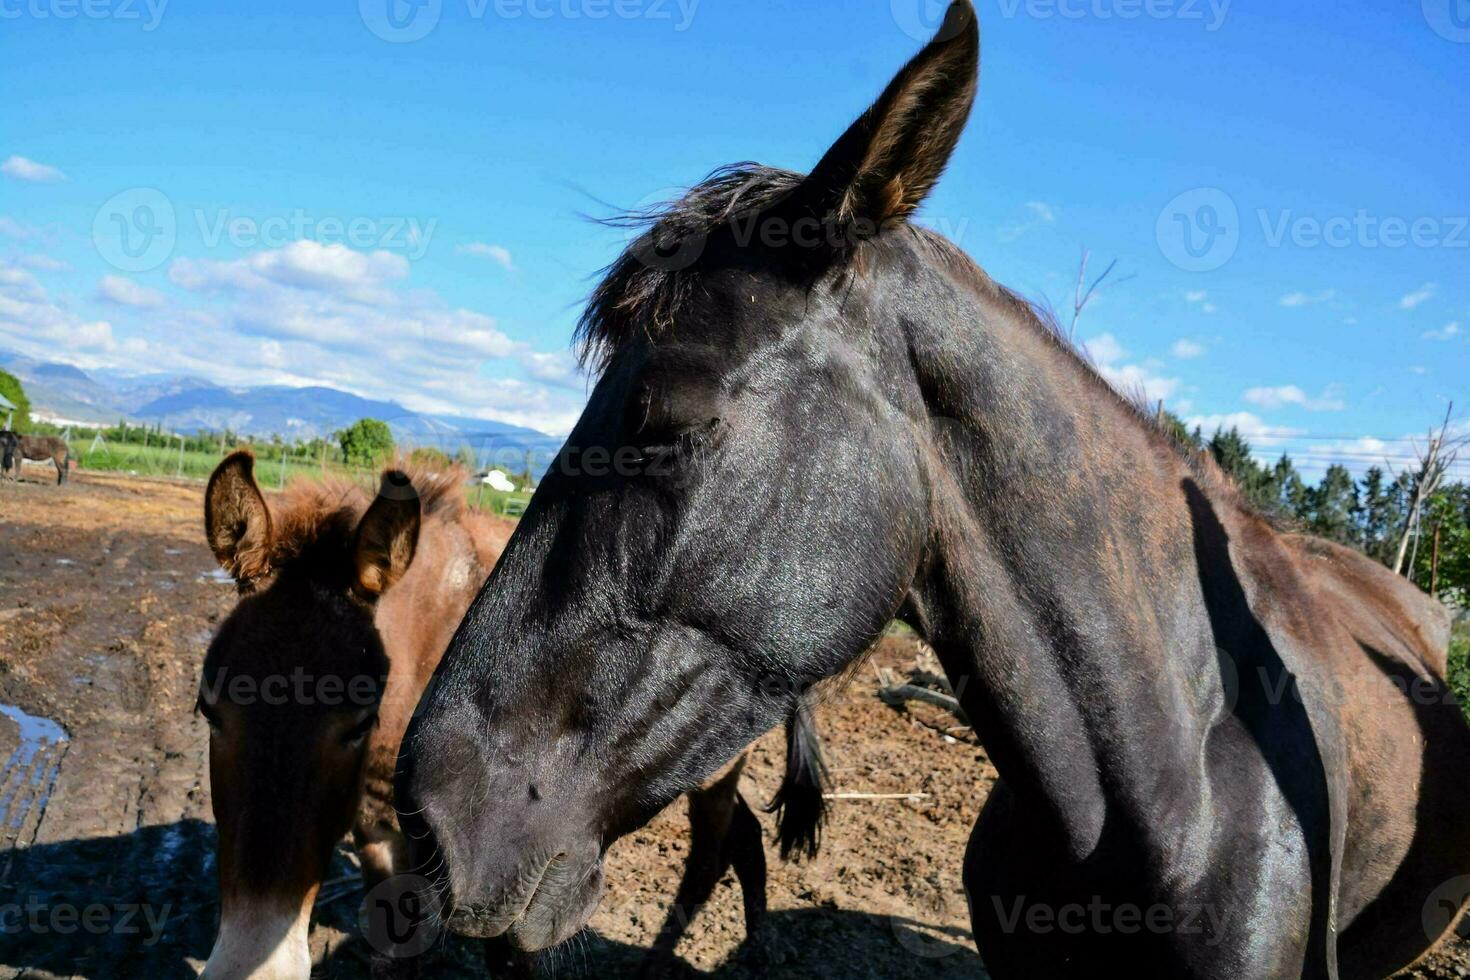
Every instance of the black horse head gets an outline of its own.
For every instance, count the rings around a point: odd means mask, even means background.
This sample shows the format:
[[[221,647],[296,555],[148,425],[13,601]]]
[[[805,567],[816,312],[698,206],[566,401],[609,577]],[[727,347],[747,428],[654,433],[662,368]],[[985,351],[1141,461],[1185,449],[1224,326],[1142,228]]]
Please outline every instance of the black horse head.
[[[722,170],[669,208],[611,268],[584,317],[580,336],[600,375],[589,404],[452,644],[406,740],[399,792],[408,831],[420,838],[425,866],[439,870],[451,927],[537,949],[565,940],[588,922],[601,897],[603,852],[787,716],[805,686],[839,671],[867,648],[904,601],[929,537],[925,469],[912,427],[929,414],[908,365],[908,332],[924,329],[917,311],[956,309],[948,244],[906,222],[941,175],[967,118],[978,85],[979,35],[972,7],[953,3],[937,36],[805,176],[751,165]]]

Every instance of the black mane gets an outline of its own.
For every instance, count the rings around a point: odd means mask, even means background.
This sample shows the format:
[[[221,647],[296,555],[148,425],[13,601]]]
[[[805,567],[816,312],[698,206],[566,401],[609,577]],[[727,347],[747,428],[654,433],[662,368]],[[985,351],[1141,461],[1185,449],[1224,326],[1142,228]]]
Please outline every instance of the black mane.
[[[645,230],[605,271],[579,321],[574,338],[580,363],[601,372],[614,354],[641,330],[655,337],[666,330],[699,277],[698,262],[682,269],[644,258],[674,253],[682,244],[704,240],[724,224],[759,213],[785,199],[805,178],[798,173],[747,162],[721,167],[691,189],[679,200],[603,220],[610,226]]]

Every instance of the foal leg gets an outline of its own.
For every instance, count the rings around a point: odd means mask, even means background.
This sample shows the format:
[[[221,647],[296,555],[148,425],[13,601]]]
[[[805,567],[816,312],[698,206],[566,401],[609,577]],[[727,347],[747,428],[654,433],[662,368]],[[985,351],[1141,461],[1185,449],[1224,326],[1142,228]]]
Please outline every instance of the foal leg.
[[[691,847],[684,874],[671,907],[640,972],[644,978],[662,977],[673,964],[675,948],[725,872],[734,861],[738,849],[744,870],[737,870],[746,904],[747,924],[751,923],[753,894],[759,894],[759,914],[764,913],[764,853],[760,852],[759,882],[754,881],[754,865],[749,855],[749,825],[742,822],[739,833],[742,840],[740,848],[727,846],[738,808],[754,825],[756,848],[760,850],[760,826],[738,793],[738,784],[746,759],[743,754],[726,771],[704,786],[688,793],[688,807],[691,826]]]

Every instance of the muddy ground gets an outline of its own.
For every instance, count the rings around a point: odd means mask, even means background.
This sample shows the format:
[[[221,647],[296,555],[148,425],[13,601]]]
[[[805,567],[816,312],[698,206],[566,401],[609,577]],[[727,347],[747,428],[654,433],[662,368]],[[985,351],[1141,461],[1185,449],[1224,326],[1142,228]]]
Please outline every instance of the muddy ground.
[[[0,706],[0,753],[8,761],[0,795],[0,978],[194,977],[208,953],[218,917],[204,723],[192,710],[205,645],[235,596],[202,542],[202,486],[79,471],[66,487],[50,486],[41,470],[28,470],[20,484],[0,483]],[[770,925],[761,942],[746,944],[739,887],[729,875],[678,950],[684,973],[734,979],[772,976],[969,978],[985,975],[970,938],[959,857],[995,774],[982,748],[949,715],[923,705],[892,709],[874,697],[880,670],[894,677],[933,663],[915,643],[895,635],[848,685],[830,694],[818,713],[836,792],[881,797],[835,800],[821,856],[805,864],[783,864],[768,845]],[[687,847],[687,822],[679,804],[611,850],[608,897],[588,934],[564,952],[557,973],[595,977],[624,975],[651,941],[676,888]],[[318,904],[312,938],[317,977],[366,978],[366,953],[354,925],[361,890],[346,847]],[[784,747],[777,732],[756,745],[744,790],[754,804],[770,799],[779,781]],[[427,977],[484,976],[475,948],[449,939],[435,949]],[[1419,978],[1470,976],[1470,956],[1458,945]],[[773,819],[762,815],[769,845]]]

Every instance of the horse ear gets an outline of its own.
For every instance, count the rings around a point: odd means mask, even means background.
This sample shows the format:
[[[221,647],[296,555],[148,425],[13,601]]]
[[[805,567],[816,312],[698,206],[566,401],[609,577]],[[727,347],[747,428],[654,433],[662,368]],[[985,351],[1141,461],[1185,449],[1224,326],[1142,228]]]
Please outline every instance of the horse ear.
[[[901,221],[916,210],[942,174],[964,128],[978,88],[980,41],[977,15],[970,0],[955,0],[949,7],[942,25],[930,43],[898,73],[881,96],[830,148],[803,183],[797,198],[826,225],[850,230],[863,238],[889,223]]]
[[[353,588],[361,598],[373,602],[401,578],[412,562],[416,550],[421,520],[421,503],[417,492],[406,474],[398,470],[388,470],[383,474],[378,495],[360,522],[355,535]]]
[[[255,581],[268,575],[273,533],[270,513],[253,476],[253,456],[247,451],[238,451],[227,458],[214,470],[207,487],[205,505],[205,529],[209,546],[223,569],[242,585]]]

